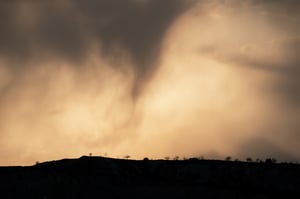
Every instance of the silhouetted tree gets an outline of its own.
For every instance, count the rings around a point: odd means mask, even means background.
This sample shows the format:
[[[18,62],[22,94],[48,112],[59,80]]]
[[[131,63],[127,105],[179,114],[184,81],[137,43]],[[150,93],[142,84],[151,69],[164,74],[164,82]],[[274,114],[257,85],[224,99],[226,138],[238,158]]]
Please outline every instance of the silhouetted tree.
[[[230,156],[228,156],[224,159],[227,161],[231,161],[232,157]]]
[[[248,162],[252,162],[252,158],[251,157],[247,157],[246,160]]]
[[[192,158],[187,159],[190,161],[198,161],[200,159],[196,157],[192,157]]]
[[[128,160],[130,157],[129,155],[126,155],[124,158]]]
[[[165,160],[169,160],[170,158],[171,157],[167,156],[166,155]]]
[[[272,164],[277,162],[278,161],[274,158],[267,158],[265,161],[265,163],[271,163]]]

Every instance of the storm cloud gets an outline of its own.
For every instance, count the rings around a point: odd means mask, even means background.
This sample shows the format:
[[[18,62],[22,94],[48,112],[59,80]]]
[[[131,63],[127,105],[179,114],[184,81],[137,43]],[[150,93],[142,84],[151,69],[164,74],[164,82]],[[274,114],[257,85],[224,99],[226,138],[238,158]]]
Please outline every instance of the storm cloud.
[[[155,71],[155,62],[158,61],[160,53],[160,46],[166,32],[174,20],[191,5],[192,1],[172,0],[127,0],[123,1],[115,0],[104,0],[98,1],[92,0],[85,2],[79,0],[71,1],[65,0],[63,1],[2,1],[0,4],[0,26],[1,30],[0,35],[0,54],[2,58],[14,63],[19,67],[33,60],[60,58],[67,60],[78,66],[86,59],[93,46],[97,46],[101,48],[101,55],[108,61],[118,62],[121,66],[125,55],[131,60],[136,79],[136,83],[133,93],[138,92],[140,84]]]
[[[38,161],[68,157],[75,157],[89,153],[119,157],[129,155],[135,158],[161,158],[167,156],[202,156],[210,158],[222,158],[230,156],[242,159],[249,156],[253,158],[275,158],[286,161],[299,161],[300,125],[300,46],[300,3],[295,0],[136,0],[104,0],[22,1],[0,1],[0,164],[31,164]]]

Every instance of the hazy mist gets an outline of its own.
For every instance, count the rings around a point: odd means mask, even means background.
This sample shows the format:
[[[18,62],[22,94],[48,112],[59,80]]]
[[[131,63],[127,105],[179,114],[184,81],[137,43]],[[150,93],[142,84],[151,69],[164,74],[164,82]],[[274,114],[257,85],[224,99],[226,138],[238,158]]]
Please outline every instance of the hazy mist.
[[[182,157],[201,156],[208,158],[222,158],[229,156],[244,159],[249,156],[255,158],[273,157],[285,161],[300,161],[300,137],[300,35],[300,2],[291,0],[280,1],[262,0],[145,0],[29,1],[0,1],[0,165],[29,165],[35,162],[68,157],[76,157],[89,154],[122,157],[129,155],[134,158],[160,158],[178,156]]]

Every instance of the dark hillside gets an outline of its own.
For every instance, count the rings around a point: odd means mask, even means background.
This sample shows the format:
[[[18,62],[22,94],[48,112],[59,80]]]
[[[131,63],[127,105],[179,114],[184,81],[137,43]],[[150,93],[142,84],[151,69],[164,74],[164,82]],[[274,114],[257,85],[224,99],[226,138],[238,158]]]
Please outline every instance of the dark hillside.
[[[42,163],[28,167],[0,167],[0,194],[1,198],[40,198],[44,199],[53,198],[226,198],[300,198],[300,165],[283,163],[278,164],[270,163],[259,163],[192,159],[188,160],[126,160],[97,157],[88,157],[84,156],[78,159],[66,159]]]

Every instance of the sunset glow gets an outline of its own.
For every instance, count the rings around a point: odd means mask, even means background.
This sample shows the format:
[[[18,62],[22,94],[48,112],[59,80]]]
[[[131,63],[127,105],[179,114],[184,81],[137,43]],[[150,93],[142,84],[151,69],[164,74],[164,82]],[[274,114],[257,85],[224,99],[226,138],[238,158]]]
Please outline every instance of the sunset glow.
[[[121,7],[115,0],[108,3],[104,0],[95,5],[91,0],[84,3],[69,0],[51,3],[15,2],[0,2],[0,30],[0,77],[0,165],[30,165],[36,162],[91,154],[100,156],[123,157],[128,154],[133,158],[163,158],[167,156],[219,158],[230,156],[242,159],[246,157],[259,158],[273,157],[283,161],[300,161],[300,103],[299,59],[300,29],[300,4],[294,1],[238,0],[223,1],[151,0],[146,1],[124,0]],[[99,12],[94,10],[94,6],[101,8]]]

